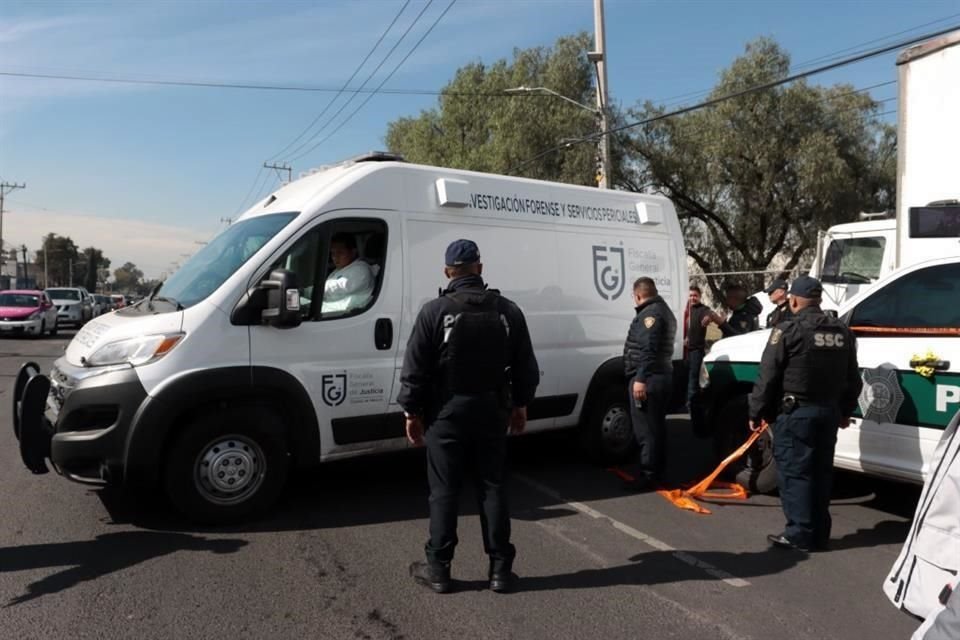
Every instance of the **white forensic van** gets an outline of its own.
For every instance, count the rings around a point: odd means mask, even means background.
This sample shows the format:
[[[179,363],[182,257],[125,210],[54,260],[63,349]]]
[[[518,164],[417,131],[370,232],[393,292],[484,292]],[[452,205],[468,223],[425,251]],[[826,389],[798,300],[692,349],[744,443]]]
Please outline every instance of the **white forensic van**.
[[[193,257],[149,299],[90,322],[74,338],[47,378],[28,363],[17,378],[15,420],[25,463],[43,473],[47,456],[59,472],[78,482],[163,486],[176,506],[192,517],[216,521],[240,518],[273,502],[291,467],[406,447],[401,408],[395,403],[404,348],[418,309],[445,285],[442,269],[445,246],[461,236],[479,243],[486,280],[525,311],[543,378],[529,411],[530,431],[580,426],[586,443],[598,458],[618,458],[630,452],[633,441],[625,404],[622,344],[634,312],[630,285],[640,275],[652,276],[676,314],[681,312],[687,288],[686,258],[677,216],[670,200],[660,197],[408,164],[389,154],[372,154],[316,172],[287,185],[254,206]],[[376,284],[358,308],[324,311],[324,284],[330,270],[330,238],[351,235]],[[683,350],[679,334],[674,352],[679,360]]]

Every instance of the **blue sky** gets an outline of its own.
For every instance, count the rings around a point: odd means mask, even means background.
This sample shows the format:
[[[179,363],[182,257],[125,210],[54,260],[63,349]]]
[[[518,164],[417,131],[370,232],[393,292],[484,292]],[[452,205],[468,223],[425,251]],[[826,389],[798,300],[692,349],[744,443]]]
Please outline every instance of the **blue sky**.
[[[116,264],[131,259],[155,277],[222,227],[221,217],[234,216],[252,185],[261,163],[283,149],[324,107],[333,94],[143,86],[0,77],[0,179],[28,184],[8,197],[3,240],[35,248],[46,231],[71,235],[80,244],[101,246]],[[403,5],[403,0],[304,1],[6,2],[0,4],[0,72],[11,72],[340,87]],[[677,96],[709,89],[749,39],[764,35],[775,37],[799,63],[883,37],[886,42],[960,23],[960,0],[864,1],[814,0],[668,1],[606,0],[609,82],[613,99],[626,107],[646,99],[675,102]],[[552,44],[561,35],[593,29],[592,0],[460,0],[386,85],[387,89],[440,89],[464,63],[509,57],[514,48]],[[331,139],[293,165],[296,172],[382,147],[387,122],[434,105],[434,96],[377,95]],[[815,82],[848,82],[861,87],[896,79],[893,53],[816,78]],[[450,0],[435,0],[369,86],[373,87],[406,54]],[[413,0],[353,85],[363,80],[428,1]],[[878,100],[896,97],[895,85],[873,91]],[[361,96],[332,124],[333,128],[366,97]],[[259,189],[264,192],[276,182],[273,175]]]

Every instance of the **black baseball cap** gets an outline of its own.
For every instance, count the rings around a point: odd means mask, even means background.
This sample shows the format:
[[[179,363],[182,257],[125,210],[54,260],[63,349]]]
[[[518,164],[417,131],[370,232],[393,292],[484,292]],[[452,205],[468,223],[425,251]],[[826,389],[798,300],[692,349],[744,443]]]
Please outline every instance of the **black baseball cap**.
[[[805,298],[819,298],[822,294],[822,285],[818,279],[808,276],[801,276],[794,280],[789,293],[792,295]]]
[[[787,281],[781,278],[776,278],[778,279],[774,279],[764,291],[768,295],[777,290],[782,289],[786,290],[788,287]]]
[[[445,254],[445,264],[449,267],[467,265],[472,264],[480,261],[480,255],[478,247],[473,241],[466,239],[459,239],[451,243],[447,248]]]

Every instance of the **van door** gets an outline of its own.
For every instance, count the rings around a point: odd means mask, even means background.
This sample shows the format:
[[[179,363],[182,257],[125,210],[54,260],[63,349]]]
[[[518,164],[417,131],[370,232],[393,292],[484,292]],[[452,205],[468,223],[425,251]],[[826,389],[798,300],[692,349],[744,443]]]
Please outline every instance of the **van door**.
[[[313,401],[321,431],[321,453],[324,458],[363,451],[404,446],[402,415],[387,415],[388,406],[395,393],[393,386],[398,348],[397,332],[402,298],[402,262],[400,254],[400,225],[390,212],[340,212],[323,216],[320,223],[304,232],[270,268],[285,268],[298,274],[303,322],[294,329],[279,329],[263,325],[251,327],[251,365],[275,367],[293,374],[306,388]]]
[[[851,427],[840,432],[836,456],[840,465],[921,481],[942,431],[960,407],[960,305],[960,263],[929,266],[907,272],[871,293],[845,316],[858,340],[858,359],[864,381],[857,418]],[[919,369],[925,363],[930,369]]]

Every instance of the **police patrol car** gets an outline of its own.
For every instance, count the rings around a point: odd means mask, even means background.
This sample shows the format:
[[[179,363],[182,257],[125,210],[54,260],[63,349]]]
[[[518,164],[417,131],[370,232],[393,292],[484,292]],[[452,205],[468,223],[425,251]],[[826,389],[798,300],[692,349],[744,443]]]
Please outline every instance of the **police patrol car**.
[[[673,205],[666,198],[408,164],[388,154],[372,154],[303,176],[262,200],[193,257],[145,301],[86,324],[46,377],[29,364],[20,372],[15,389],[15,424],[25,462],[36,472],[46,471],[46,457],[62,475],[84,483],[162,486],[181,510],[194,517],[213,521],[242,518],[274,501],[290,469],[333,459],[406,447],[402,411],[395,401],[405,345],[418,310],[444,283],[442,269],[445,246],[454,239],[467,236],[482,247],[485,278],[524,310],[542,373],[538,396],[528,408],[531,431],[578,426],[593,455],[608,459],[629,454],[633,441],[624,397],[622,343],[634,313],[630,292],[633,278],[651,275],[677,315],[688,287],[681,230]],[[371,288],[328,303],[331,277],[341,292],[350,287],[350,271],[362,271]],[[365,264],[333,265],[329,254],[340,238],[338,252],[353,252]],[[674,353],[683,354],[679,336]]]
[[[837,467],[921,483],[940,435],[960,406],[960,284],[960,256],[924,262],[892,273],[860,296],[843,304],[838,312],[857,338],[858,357],[864,384],[852,426],[839,432],[835,461]],[[700,377],[707,424],[712,426],[716,447],[725,451],[746,437],[746,399],[758,374],[760,356],[771,332],[761,331],[718,341],[705,359]],[[768,440],[764,440],[753,453],[739,479],[756,491],[770,491],[776,486],[776,474]]]

